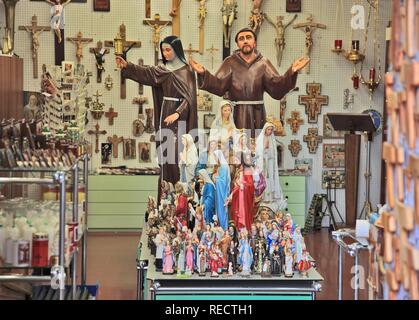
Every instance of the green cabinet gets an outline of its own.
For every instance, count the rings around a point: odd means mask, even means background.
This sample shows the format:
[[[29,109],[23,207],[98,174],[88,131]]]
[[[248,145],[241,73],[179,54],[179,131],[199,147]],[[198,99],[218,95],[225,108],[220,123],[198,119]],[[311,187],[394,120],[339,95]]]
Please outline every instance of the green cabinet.
[[[88,229],[140,229],[143,225],[145,212],[147,208],[148,195],[157,198],[158,176],[121,176],[91,175],[89,178],[88,198],[89,204],[88,211]]]
[[[280,182],[282,190],[285,196],[288,201],[288,205],[285,211],[291,213],[294,222],[304,228],[305,223],[306,205],[306,176],[280,176]]]

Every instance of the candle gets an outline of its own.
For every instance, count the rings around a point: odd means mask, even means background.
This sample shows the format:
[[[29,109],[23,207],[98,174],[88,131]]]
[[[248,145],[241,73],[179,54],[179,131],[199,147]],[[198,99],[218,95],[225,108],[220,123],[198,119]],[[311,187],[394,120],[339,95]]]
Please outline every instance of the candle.
[[[339,50],[342,49],[342,42],[343,44],[342,40],[335,40],[335,49]]]
[[[374,82],[375,78],[375,68],[373,67],[371,68],[370,69],[370,74],[369,72],[370,81]]]
[[[358,51],[359,49],[359,40],[353,40],[352,43],[352,48],[353,50]]]
[[[353,75],[352,79],[353,81],[353,85],[354,89],[358,89],[359,87],[359,76],[357,75]]]

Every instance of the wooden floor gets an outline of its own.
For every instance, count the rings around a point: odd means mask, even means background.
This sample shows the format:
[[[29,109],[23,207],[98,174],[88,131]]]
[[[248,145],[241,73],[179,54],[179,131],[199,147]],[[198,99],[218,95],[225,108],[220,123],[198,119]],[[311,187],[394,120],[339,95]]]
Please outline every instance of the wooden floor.
[[[115,300],[132,300],[136,298],[136,263],[135,259],[137,246],[140,234],[122,232],[118,233],[110,232],[108,233],[89,233],[88,237],[87,264],[87,283],[90,285],[95,284],[99,284],[99,294],[98,299]],[[331,239],[327,230],[322,230],[306,236],[307,249],[317,262],[318,270],[325,280],[322,284],[322,292],[317,294],[317,299],[328,300],[332,300],[337,299],[338,286],[337,285],[337,261],[338,251],[337,246]],[[344,282],[343,298],[350,300],[354,297],[349,280],[353,277],[351,270],[354,259],[345,254],[344,259]],[[359,299],[367,299],[367,289],[359,291]],[[360,259],[360,265],[366,265],[367,257],[365,252]]]

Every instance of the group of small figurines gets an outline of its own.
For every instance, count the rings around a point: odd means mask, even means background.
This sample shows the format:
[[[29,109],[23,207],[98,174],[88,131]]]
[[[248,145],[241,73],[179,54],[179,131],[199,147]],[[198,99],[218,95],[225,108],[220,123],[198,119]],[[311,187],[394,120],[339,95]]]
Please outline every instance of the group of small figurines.
[[[178,205],[184,195],[182,188],[185,184],[177,183],[174,188],[171,183],[163,182],[161,202],[158,208],[154,197],[149,197],[148,206],[146,214],[148,245],[155,258],[156,271],[166,274],[176,274],[180,277],[188,277],[195,273],[205,277],[209,271],[212,277],[218,277],[223,274],[227,277],[237,274],[246,277],[256,274],[266,277],[277,276],[293,277],[295,270],[305,277],[312,266],[299,225],[294,224],[291,215],[278,212],[268,219],[266,216],[256,217],[249,230],[245,228],[238,230],[231,219],[226,230],[221,227],[215,214],[212,218],[212,222],[207,221],[203,216],[202,208],[193,200],[197,195],[195,191],[189,189],[187,193],[187,216],[179,215]]]

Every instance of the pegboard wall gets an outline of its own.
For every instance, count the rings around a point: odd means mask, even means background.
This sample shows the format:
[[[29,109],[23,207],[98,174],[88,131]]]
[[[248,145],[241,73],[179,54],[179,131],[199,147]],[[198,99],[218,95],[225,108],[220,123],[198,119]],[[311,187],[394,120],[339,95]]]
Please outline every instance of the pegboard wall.
[[[326,24],[327,30],[317,29],[314,33],[314,44],[311,55],[311,74],[299,73],[297,84],[299,91],[288,94],[285,119],[289,118],[292,110],[300,111],[304,123],[296,135],[292,135],[290,127],[286,125],[287,136],[278,139],[285,147],[284,168],[294,168],[294,160],[287,147],[292,139],[299,139],[303,147],[297,158],[313,158],[313,175],[308,178],[308,190],[306,202],[309,203],[314,193],[325,193],[321,186],[322,162],[322,143],[315,154],[309,154],[307,147],[302,138],[310,127],[319,127],[319,133],[323,134],[323,114],[330,112],[360,112],[372,108],[382,112],[383,108],[383,87],[381,83],[371,102],[365,86],[354,91],[351,79],[353,66],[343,58],[331,52],[335,39],[342,39],[344,48],[348,47],[351,38],[360,40],[361,50],[364,46],[364,30],[351,31],[350,22],[352,5],[363,5],[367,19],[369,5],[366,0],[302,0],[302,11],[294,23],[305,22],[309,14],[313,15],[315,22]],[[104,117],[99,121],[101,128],[107,131],[106,137],[114,134],[127,138],[133,138],[131,125],[138,112],[138,106],[132,103],[132,99],[138,96],[138,84],[127,80],[127,100],[120,100],[119,72],[115,70],[113,50],[105,58],[105,70],[102,84],[96,82],[95,58],[88,49],[96,46],[97,41],[113,40],[117,33],[121,23],[126,24],[127,40],[140,40],[142,44],[141,48],[134,48],[128,54],[128,60],[137,63],[139,58],[143,58],[145,64],[153,65],[154,59],[151,28],[143,23],[145,16],[145,0],[123,0],[111,1],[111,12],[93,12],[93,0],[87,0],[87,3],[71,3],[65,7],[65,37],[75,37],[78,31],[82,31],[84,37],[93,38],[93,42],[84,48],[82,62],[87,70],[93,72],[89,90],[90,96],[98,90],[103,94],[100,100],[106,104],[105,111],[112,105],[119,114],[112,127],[108,125],[108,119]],[[40,82],[32,76],[31,44],[29,33],[17,30],[19,25],[30,25],[32,15],[36,14],[38,18],[38,25],[49,26],[50,7],[47,3],[22,0],[17,3],[15,23],[15,53],[24,59],[24,89],[34,91],[39,90]],[[214,73],[222,61],[222,44],[223,38],[221,9],[223,0],[207,0],[207,17],[205,23],[205,50],[213,46],[219,50],[214,56],[214,70],[211,69],[211,55],[205,51],[204,55],[194,54],[194,58]],[[181,4],[181,39],[185,49],[190,43],[195,50],[199,48],[198,12],[199,0],[183,0]],[[309,81],[322,83],[322,95],[329,95],[329,104],[323,108],[317,124],[308,124],[303,105],[298,105],[298,95],[306,95],[306,85]],[[305,34],[300,30],[289,27],[286,32],[286,44],[281,67],[277,68],[282,75],[295,59],[305,54]],[[372,175],[371,188],[371,201],[373,206],[379,202],[379,188],[381,167],[381,136],[376,136],[372,146],[371,171]],[[258,36],[258,50],[276,65],[276,54],[274,43],[276,32],[272,25],[265,21]],[[385,36],[391,13],[391,0],[380,0],[380,15],[378,23],[378,39],[383,71],[385,59]],[[38,61],[40,70],[42,64],[50,65],[54,64],[54,36],[52,31],[41,33]],[[285,12],[286,0],[264,0],[263,11],[276,21],[276,16],[284,16],[287,23],[295,14]],[[238,0],[238,17],[233,26],[232,39],[238,30],[247,25],[252,5],[252,0]],[[172,0],[151,0],[151,18],[156,13],[160,14],[162,20],[172,20],[169,15]],[[119,159],[113,158],[111,165],[126,165],[130,167],[156,166],[154,147],[151,163],[139,163],[137,149],[137,160],[122,160],[122,144],[119,144]],[[361,208],[364,197],[365,140],[362,139],[361,151],[359,200]],[[279,119],[279,101],[273,100],[269,95],[265,95],[265,104],[268,115],[272,115]],[[366,78],[373,59],[372,42],[373,30],[371,26],[364,70]],[[352,109],[343,110],[343,95],[345,88],[355,95]],[[75,61],[76,46],[65,40],[65,60]],[[344,190],[337,190],[337,205],[344,216]],[[108,92],[103,83],[109,73],[112,77],[114,85],[112,90]],[[101,166],[100,154],[93,154],[91,169]],[[152,107],[152,96],[150,87],[144,87],[144,94],[151,101],[145,107]],[[161,38],[170,35],[172,28],[168,26],[161,31]],[[0,4],[0,26],[4,26],[4,7]],[[150,135],[145,133],[136,142],[150,142]],[[221,98],[214,96],[213,114],[216,112]],[[199,126],[203,127],[203,116],[206,112],[199,112]],[[323,140],[323,143],[343,143],[343,140]],[[93,128],[97,121],[90,118],[88,129]],[[94,144],[94,135],[86,138]],[[100,142],[105,142],[105,136],[100,136]],[[235,49],[234,39],[230,46]]]

